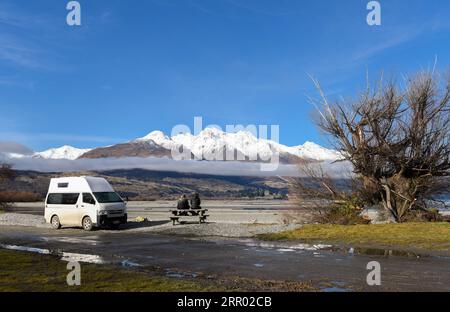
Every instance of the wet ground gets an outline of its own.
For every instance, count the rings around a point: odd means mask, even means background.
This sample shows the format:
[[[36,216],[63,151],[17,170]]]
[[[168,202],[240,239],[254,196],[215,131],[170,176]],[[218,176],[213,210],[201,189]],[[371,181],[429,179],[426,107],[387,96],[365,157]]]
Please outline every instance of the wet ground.
[[[185,238],[177,236],[166,236],[147,233],[129,233],[105,231],[87,232],[77,229],[65,229],[58,231],[26,227],[10,227],[2,226],[0,230],[0,244],[5,248],[24,250],[32,247],[34,252],[61,254],[64,260],[73,259],[81,261],[100,263],[114,263],[129,267],[156,267],[165,271],[168,276],[175,278],[206,276],[211,279],[235,276],[264,279],[307,282],[311,281],[314,286],[323,291],[450,291],[450,258],[443,256],[431,256],[386,250],[349,248],[340,248],[324,245],[311,245],[287,243],[270,243],[252,239],[198,238]],[[366,267],[370,261],[378,261],[381,265],[381,286],[367,286],[366,277],[369,272]]]

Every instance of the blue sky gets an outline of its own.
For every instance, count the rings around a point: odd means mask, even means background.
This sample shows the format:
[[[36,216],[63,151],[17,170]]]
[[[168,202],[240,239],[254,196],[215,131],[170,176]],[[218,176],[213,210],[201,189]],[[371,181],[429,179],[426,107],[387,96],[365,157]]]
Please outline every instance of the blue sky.
[[[382,8],[382,25],[369,27],[366,22],[367,0],[326,1],[206,0],[151,0],[147,1],[113,0],[80,0],[82,11],[82,27],[69,27],[66,23],[66,0],[0,0],[0,141],[17,141],[37,150],[67,144],[85,148],[111,144],[140,137],[155,129],[169,133],[175,124],[193,125],[194,116],[202,116],[205,124],[217,124],[223,127],[228,124],[280,124],[280,143],[297,145],[310,140],[326,145],[327,141],[309,119],[313,108],[306,97],[316,95],[308,73],[319,79],[329,96],[350,96],[364,87],[366,72],[375,80],[383,69],[385,75],[403,75],[432,66],[437,56],[439,70],[447,70],[450,59],[450,1],[400,0],[380,1]]]

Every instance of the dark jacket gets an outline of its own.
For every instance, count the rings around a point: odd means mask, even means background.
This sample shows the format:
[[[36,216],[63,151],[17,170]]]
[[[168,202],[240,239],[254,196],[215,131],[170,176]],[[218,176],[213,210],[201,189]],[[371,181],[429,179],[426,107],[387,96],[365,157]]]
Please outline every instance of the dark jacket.
[[[201,209],[201,202],[200,198],[198,194],[195,194],[191,200],[191,208],[194,209]]]
[[[186,210],[190,209],[189,203],[188,199],[180,199],[177,204],[177,209]]]

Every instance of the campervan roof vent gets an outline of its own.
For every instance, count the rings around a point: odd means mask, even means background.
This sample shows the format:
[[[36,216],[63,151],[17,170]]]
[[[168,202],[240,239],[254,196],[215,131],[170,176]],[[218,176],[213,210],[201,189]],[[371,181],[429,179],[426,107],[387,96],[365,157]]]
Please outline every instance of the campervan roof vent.
[[[58,188],[68,188],[69,184],[70,183],[58,183]]]

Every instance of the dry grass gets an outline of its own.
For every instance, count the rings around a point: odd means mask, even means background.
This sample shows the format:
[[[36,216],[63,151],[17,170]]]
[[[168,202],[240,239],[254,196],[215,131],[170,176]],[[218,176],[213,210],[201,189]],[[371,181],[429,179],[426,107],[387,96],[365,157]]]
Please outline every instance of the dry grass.
[[[4,192],[0,192],[0,202],[11,202],[9,203],[16,202],[38,202],[43,200],[43,199],[39,194],[31,192],[15,191],[2,191]]]

